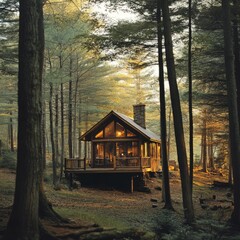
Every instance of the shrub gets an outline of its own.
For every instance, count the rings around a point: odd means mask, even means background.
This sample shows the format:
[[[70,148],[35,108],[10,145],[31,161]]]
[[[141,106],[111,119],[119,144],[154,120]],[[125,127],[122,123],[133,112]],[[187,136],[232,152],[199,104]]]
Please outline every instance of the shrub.
[[[2,159],[0,159],[0,167],[2,168],[6,168],[15,170],[16,168],[17,158],[17,154],[16,152],[4,151],[2,154]]]

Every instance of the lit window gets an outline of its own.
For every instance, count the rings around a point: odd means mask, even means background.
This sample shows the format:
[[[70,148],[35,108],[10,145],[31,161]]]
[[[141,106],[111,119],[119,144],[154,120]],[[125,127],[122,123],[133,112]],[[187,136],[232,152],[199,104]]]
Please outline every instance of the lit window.
[[[116,137],[125,137],[125,130],[123,126],[121,124],[117,123],[116,124]]]
[[[114,122],[113,121],[105,127],[105,138],[114,137],[115,137],[114,126]]]
[[[127,137],[131,137],[136,136],[135,134],[128,130],[127,131]]]
[[[103,130],[101,131],[95,135],[95,138],[103,138]]]

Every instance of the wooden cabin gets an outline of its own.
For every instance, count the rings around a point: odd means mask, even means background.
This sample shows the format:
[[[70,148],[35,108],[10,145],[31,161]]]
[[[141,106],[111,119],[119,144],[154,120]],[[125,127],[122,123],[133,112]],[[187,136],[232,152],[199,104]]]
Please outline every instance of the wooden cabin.
[[[161,138],[145,127],[145,104],[134,105],[134,119],[115,111],[112,111],[79,138],[84,142],[84,158],[69,159],[65,159],[65,173],[78,174],[82,176],[92,174],[123,174],[127,174],[132,180],[135,175],[143,175],[147,172],[155,172],[159,170],[160,166],[160,139]]]

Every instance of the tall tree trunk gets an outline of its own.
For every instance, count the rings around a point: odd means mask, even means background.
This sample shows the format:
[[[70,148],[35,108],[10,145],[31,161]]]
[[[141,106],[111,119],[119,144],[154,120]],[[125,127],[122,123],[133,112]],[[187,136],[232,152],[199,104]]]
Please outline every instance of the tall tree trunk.
[[[42,120],[42,59],[42,38],[38,35],[43,29],[42,1],[32,0],[20,0],[19,43],[19,53],[18,98],[18,144],[17,155],[18,161],[17,165],[15,193],[13,206],[10,218],[7,226],[6,239],[31,240],[39,240],[39,217],[38,213],[39,201],[39,167],[42,160],[42,138],[41,134]]]
[[[72,57],[70,57],[70,72],[69,89],[69,101],[68,105],[69,109],[68,114],[68,137],[69,153],[69,158],[73,158],[73,153],[72,148],[73,150],[72,143]]]
[[[79,66],[78,61],[79,61],[78,57],[76,57],[77,71],[77,78],[75,83],[74,96],[74,109],[73,126],[73,156],[76,156],[77,152],[77,131],[78,133],[77,128],[77,102],[78,90],[79,78],[80,80],[79,75],[79,68],[78,68]]]
[[[235,62],[234,60],[235,66],[235,74],[237,91],[237,95],[238,111],[238,117],[240,120],[240,56],[239,37],[239,30],[238,32],[239,26],[239,21],[240,15],[239,10],[240,12],[240,6],[239,1],[235,0],[233,0],[233,11],[234,15],[233,22],[233,30],[234,52]]]
[[[80,95],[79,103],[78,112],[79,110],[78,115],[78,119],[79,133],[79,137],[78,146],[79,144],[78,148],[78,152],[79,158],[82,158],[82,141],[80,140],[81,132],[81,97]]]
[[[60,92],[61,104],[61,155],[60,172],[60,180],[63,176],[63,172],[64,158],[64,147],[65,143],[64,128],[64,98],[63,87],[63,83],[61,83],[60,88],[61,88]]]
[[[234,196],[234,209],[232,214],[231,219],[234,224],[240,225],[240,164],[240,141],[239,124],[237,103],[236,84],[234,68],[233,40],[232,33],[231,19],[230,6],[230,0],[222,0],[222,5],[224,20],[224,48],[225,64],[226,72],[227,86],[229,109],[229,122],[230,144],[230,151],[232,164],[233,176],[234,188],[233,186]]]
[[[208,132],[208,152],[209,164],[209,168],[212,170],[214,170],[214,166],[213,151],[213,134],[211,129],[209,129]]]
[[[206,110],[204,110],[203,119],[202,136],[202,161],[203,171],[206,172],[207,172],[207,134],[206,117]]]
[[[10,136],[10,148],[11,152],[14,152],[14,143],[13,128],[13,121],[12,117],[11,117],[10,118],[9,130]],[[10,112],[10,115],[12,116],[12,112]]]
[[[190,169],[189,173],[190,177],[190,183],[191,191],[192,193],[193,183],[193,158],[194,154],[193,149],[193,120],[192,101],[192,0],[189,0],[188,3],[188,9],[189,27],[188,46],[188,71],[189,91],[188,99],[189,105],[189,157]]]
[[[164,208],[171,209],[173,209],[170,192],[169,175],[168,159],[167,152],[167,144],[166,123],[166,109],[165,96],[164,75],[163,57],[162,48],[162,32],[161,28],[162,24],[161,19],[162,18],[161,13],[161,8],[160,1],[157,1],[157,24],[158,46],[158,55],[159,79],[160,101],[160,116],[161,140],[161,150],[162,160],[163,174],[163,178],[164,200],[165,204]]]
[[[55,104],[55,145],[56,167],[59,166],[59,149],[58,138],[59,138],[58,134],[59,122],[59,117],[58,119],[59,113],[58,106],[59,102],[58,87],[57,85],[56,87]],[[57,170],[56,171],[57,173]]]
[[[42,157],[43,155],[42,164],[42,169],[45,169],[46,165],[46,134],[46,112],[45,95],[45,80],[43,77],[42,84],[42,115]],[[42,39],[43,37],[42,41],[44,42],[44,33],[41,34],[43,34]],[[44,48],[44,46],[42,47]],[[42,50],[44,51],[44,49]]]
[[[50,81],[50,89],[49,106],[49,112],[50,130],[50,136],[52,151],[52,161],[53,179],[53,185],[56,185],[57,181],[57,180],[56,157],[55,145],[54,138],[53,118],[53,105],[52,101],[53,97],[53,85]]]
[[[60,107],[61,129],[61,145],[60,168],[60,179],[62,179],[63,175],[64,156],[64,147],[65,143],[64,128],[64,91],[62,79],[61,78],[60,91],[60,100],[61,104]],[[61,71],[63,67],[62,58],[62,54],[60,54],[59,59],[59,67]]]
[[[182,114],[181,110],[179,93],[177,85],[175,66],[173,52],[172,40],[171,31],[171,23],[169,11],[168,0],[161,0],[162,5],[163,21],[165,42],[166,56],[168,75],[170,89],[170,93],[172,105],[173,113],[175,134],[177,149],[178,159],[180,171],[182,188],[182,193],[184,214],[185,218],[188,223],[194,222],[194,213],[192,200],[191,193],[188,170],[188,166],[186,150],[184,135],[182,118]]]

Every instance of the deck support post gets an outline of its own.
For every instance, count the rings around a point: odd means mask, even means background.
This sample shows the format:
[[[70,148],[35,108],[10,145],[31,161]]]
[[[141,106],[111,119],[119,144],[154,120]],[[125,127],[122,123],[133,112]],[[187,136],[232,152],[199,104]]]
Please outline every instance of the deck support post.
[[[131,190],[130,188],[132,194],[134,190],[134,176],[131,176],[131,180],[130,178],[131,184]]]

